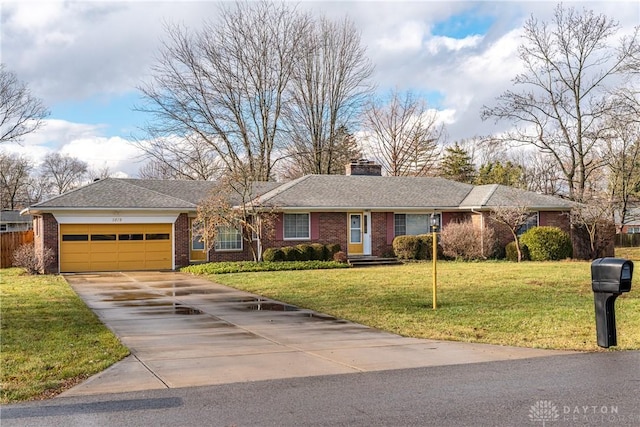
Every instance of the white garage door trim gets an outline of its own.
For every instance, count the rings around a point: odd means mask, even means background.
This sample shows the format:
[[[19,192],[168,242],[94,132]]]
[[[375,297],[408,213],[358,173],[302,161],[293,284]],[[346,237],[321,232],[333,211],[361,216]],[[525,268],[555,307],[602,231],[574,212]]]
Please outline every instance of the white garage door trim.
[[[147,215],[121,215],[116,213],[109,215],[99,214],[89,215],[91,214],[84,215],[61,213],[52,213],[58,224],[134,224],[138,223],[142,224],[157,223],[172,223],[174,224],[180,214],[160,215],[155,215],[151,216]]]

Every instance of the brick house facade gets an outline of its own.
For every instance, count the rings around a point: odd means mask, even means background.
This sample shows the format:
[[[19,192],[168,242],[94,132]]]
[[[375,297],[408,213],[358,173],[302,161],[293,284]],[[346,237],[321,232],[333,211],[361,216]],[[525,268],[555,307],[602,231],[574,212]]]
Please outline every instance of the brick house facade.
[[[380,167],[369,161],[358,161],[347,166],[347,175],[308,175],[286,183],[257,183],[253,190],[255,206],[273,209],[277,214],[274,228],[251,247],[237,234],[210,250],[196,246],[191,223],[197,212],[198,204],[208,196],[215,183],[200,181],[168,181],[106,178],[28,208],[22,213],[34,215],[34,238],[37,249],[50,248],[56,256],[48,271],[93,271],[97,268],[120,269],[175,269],[196,262],[253,260],[253,251],[307,243],[337,244],[349,255],[387,256],[392,254],[392,243],[397,234],[421,234],[429,230],[429,218],[435,214],[440,217],[442,228],[454,222],[470,220],[479,227],[484,224],[495,228],[503,245],[512,239],[511,235],[488,218],[492,207],[508,205],[514,200],[526,200],[531,211],[538,213],[538,225],[552,225],[570,232],[569,203],[561,199],[497,185],[474,186],[438,178],[422,177],[380,177]],[[286,218],[296,217],[295,232],[287,228]],[[201,258],[194,257],[194,251],[200,251]],[[83,248],[93,251],[88,257]]]

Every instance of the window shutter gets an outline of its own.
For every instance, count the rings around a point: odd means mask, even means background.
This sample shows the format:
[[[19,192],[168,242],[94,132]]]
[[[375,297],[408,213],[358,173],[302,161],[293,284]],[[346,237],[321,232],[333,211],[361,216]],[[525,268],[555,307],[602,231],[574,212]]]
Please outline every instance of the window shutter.
[[[387,244],[392,244],[395,236],[394,235],[394,213],[392,212],[387,212],[386,215],[386,236]]]

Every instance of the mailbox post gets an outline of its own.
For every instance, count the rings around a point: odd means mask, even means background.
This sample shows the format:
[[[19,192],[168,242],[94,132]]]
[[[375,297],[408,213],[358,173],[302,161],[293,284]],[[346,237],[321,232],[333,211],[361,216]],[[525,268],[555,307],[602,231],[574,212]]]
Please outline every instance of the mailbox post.
[[[617,345],[617,337],[615,321],[615,299],[623,293],[631,291],[631,284],[633,272],[633,262],[628,260],[609,257],[595,259],[591,264],[592,288],[594,295],[597,336],[597,342],[600,347],[606,348]]]

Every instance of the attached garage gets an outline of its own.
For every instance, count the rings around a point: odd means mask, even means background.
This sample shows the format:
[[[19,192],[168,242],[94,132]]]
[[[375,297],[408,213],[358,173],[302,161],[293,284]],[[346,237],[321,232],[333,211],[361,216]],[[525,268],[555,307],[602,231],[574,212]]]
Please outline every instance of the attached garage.
[[[60,272],[120,271],[172,269],[173,245],[172,224],[153,224],[60,224],[59,239]]]

